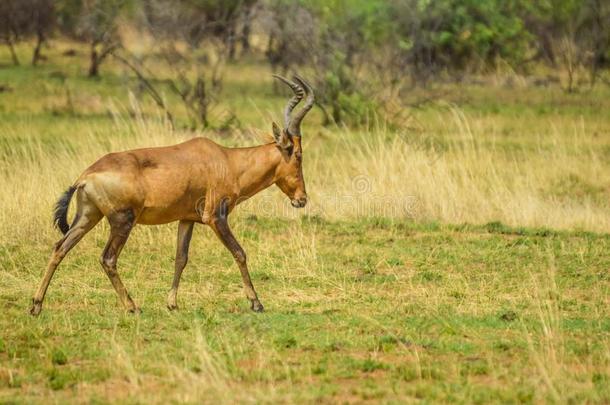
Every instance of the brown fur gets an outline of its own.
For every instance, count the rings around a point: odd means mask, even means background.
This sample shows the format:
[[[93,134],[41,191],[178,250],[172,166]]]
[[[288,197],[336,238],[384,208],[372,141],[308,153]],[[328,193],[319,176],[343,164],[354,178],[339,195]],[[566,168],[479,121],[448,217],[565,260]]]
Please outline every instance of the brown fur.
[[[125,307],[132,312],[139,311],[119,277],[117,270],[118,257],[131,231],[136,224],[154,225],[179,221],[175,274],[166,305],[171,309],[177,308],[176,297],[181,275],[188,259],[188,249],[194,222],[209,225],[221,241],[233,255],[240,269],[246,295],[251,302],[252,310],[259,312],[263,310],[249,276],[245,253],[230,230],[227,217],[234,207],[274,183],[290,198],[293,206],[304,207],[307,199],[301,164],[302,149],[300,136],[289,135],[286,130],[279,131],[274,123],[275,143],[246,148],[225,148],[206,138],[195,138],[180,144],[166,147],[140,149],[106,155],[87,168],[70,189],[76,188],[77,210],[73,224],[56,244],[43,278],[35,295],[30,313],[39,315],[49,283],[57,267],[65,256],[104,216],[110,223],[110,237],[100,259],[103,268]],[[65,225],[67,205],[72,194],[68,192],[58,204],[59,211],[56,215]]]
[[[79,193],[86,193],[103,215],[126,209],[132,209],[138,224],[155,225],[184,220],[207,224],[221,201],[227,199],[229,212],[238,204],[273,184],[277,184],[292,201],[306,198],[305,189],[296,150],[300,150],[300,139],[294,138],[295,151],[288,157],[275,143],[249,148],[225,148],[206,138],[195,138],[181,144],[165,147],[140,149],[106,155],[85,170],[75,183]],[[202,196],[206,203],[201,206]]]

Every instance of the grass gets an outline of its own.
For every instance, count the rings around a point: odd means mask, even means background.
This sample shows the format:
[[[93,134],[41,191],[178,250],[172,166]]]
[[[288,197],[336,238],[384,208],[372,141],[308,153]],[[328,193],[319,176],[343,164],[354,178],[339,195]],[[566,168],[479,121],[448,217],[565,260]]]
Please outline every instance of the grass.
[[[207,230],[198,229],[193,242],[192,259],[184,275],[179,298],[180,311],[171,313],[165,309],[165,298],[172,274],[172,231],[164,226],[160,232],[138,228],[122,257],[121,274],[144,313],[136,317],[122,313],[113,290],[96,262],[105,232],[95,231],[64,264],[51,287],[45,310],[39,319],[32,319],[25,310],[49,249],[45,243],[3,247],[1,255],[4,266],[2,376],[3,396],[28,402],[48,398],[56,402],[97,400],[136,402],[197,401],[214,398],[227,402],[292,402],[384,400],[388,402],[420,399],[449,402],[536,402],[557,399],[579,403],[610,400],[608,386],[610,322],[608,300],[609,236],[586,233],[541,234],[534,230],[498,233],[496,228],[418,224],[380,219],[329,222],[252,218],[235,223],[236,232],[249,253],[255,283],[268,312],[259,316],[249,313],[232,260]]]
[[[278,190],[267,191],[238,209],[231,223],[248,256],[253,280],[267,312],[251,314],[234,261],[208,229],[197,226],[178,298],[179,312],[164,309],[173,270],[175,225],[136,228],[119,261],[119,273],[143,313],[137,317],[124,313],[97,260],[109,232],[105,222],[93,230],[64,260],[51,284],[42,315],[34,320],[26,312],[57,234],[49,224],[52,202],[88,164],[107,151],[174,143],[197,134],[184,129],[170,131],[155,107],[125,91],[135,83],[115,65],[104,66],[101,81],[83,79],[85,58],[67,59],[60,54],[69,44],[58,42],[40,68],[0,67],[0,81],[13,89],[0,95],[0,257],[0,403],[183,403],[402,403],[406,402],[487,403],[610,403],[610,160],[608,88],[569,96],[554,88],[463,87],[432,106],[409,112],[407,120],[396,129],[374,120],[362,129],[322,128],[316,111],[305,125],[305,176],[311,201],[306,211],[292,210]],[[268,77],[264,65],[228,66],[224,101],[217,109],[220,119],[228,108],[235,110],[244,128],[227,133],[204,133],[226,145],[259,144],[273,116],[278,118],[285,99],[270,94],[270,78],[251,85],[248,76]],[[66,104],[65,82],[70,88],[73,106]]]

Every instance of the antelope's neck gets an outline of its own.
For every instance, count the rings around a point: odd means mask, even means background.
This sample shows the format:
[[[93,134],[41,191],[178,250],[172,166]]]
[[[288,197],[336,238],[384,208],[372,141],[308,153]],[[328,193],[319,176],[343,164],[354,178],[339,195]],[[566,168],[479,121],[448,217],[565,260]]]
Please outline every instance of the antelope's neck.
[[[280,152],[274,144],[267,144],[255,147],[239,149],[234,150],[235,156],[235,165],[239,189],[239,199],[247,199],[275,183],[277,167],[280,164],[282,157]]]

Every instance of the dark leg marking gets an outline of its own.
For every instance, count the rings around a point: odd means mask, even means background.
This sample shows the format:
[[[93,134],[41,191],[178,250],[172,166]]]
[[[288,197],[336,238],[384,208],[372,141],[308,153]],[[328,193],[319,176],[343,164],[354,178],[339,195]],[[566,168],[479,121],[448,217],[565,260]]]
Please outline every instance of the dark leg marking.
[[[241,274],[246,296],[251,302],[251,309],[256,312],[263,312],[264,309],[257,296],[248,271],[246,253],[236,240],[229,227],[227,217],[228,213],[228,209],[226,201],[222,201],[210,225],[211,227],[225,246],[232,254],[239,267]]]
[[[105,248],[100,259],[100,262],[106,274],[110,280],[122,303],[127,308],[129,312],[139,312],[139,310],[128,293],[118,274],[116,267],[119,256],[123,247],[127,240],[132,229],[135,224],[135,216],[132,210],[127,210],[116,212],[108,216],[108,220],[110,224],[111,230],[110,236]]]
[[[194,226],[194,222],[188,221],[180,221],[178,226],[177,245],[175,264],[175,270],[171,289],[168,295],[167,302],[167,307],[171,310],[177,309],[177,293],[182,273],[188,261],[188,252]]]

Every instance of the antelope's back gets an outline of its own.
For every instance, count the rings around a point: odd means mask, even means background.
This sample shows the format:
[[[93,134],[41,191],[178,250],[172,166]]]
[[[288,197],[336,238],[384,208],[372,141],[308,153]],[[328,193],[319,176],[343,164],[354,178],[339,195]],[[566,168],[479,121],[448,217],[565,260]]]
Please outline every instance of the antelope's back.
[[[195,219],[198,215],[196,209],[197,203],[205,195],[208,188],[217,183],[218,179],[227,169],[226,155],[222,147],[205,138],[196,138],[173,146],[137,149],[105,155],[84,171],[77,183],[83,186],[88,195],[105,215],[115,210],[132,209],[138,218],[138,223],[153,224],[166,223],[181,219]]]

